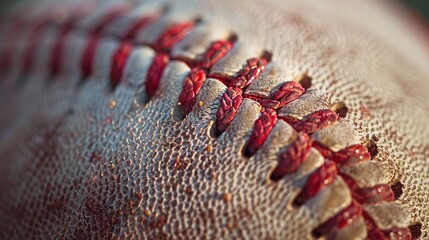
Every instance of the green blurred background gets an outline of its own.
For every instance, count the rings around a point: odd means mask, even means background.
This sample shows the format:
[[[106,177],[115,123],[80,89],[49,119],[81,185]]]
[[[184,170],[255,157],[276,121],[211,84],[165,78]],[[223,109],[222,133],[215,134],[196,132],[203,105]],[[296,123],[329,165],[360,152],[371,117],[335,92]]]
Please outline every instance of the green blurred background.
[[[424,17],[429,21],[429,1],[427,0],[400,0],[398,1],[402,2],[406,5],[407,5],[416,10]],[[0,11],[1,11],[15,2],[20,1],[18,0],[0,0]]]
[[[424,17],[429,21],[429,1],[427,0],[402,0],[403,3],[410,6],[410,7],[415,9],[416,10]]]

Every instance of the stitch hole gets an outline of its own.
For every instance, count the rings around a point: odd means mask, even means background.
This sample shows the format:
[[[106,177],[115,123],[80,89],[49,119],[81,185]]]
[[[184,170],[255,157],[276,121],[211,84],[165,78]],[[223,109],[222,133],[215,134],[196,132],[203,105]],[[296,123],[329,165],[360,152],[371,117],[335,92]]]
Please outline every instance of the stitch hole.
[[[273,176],[272,171],[269,175],[269,177],[270,181],[275,182],[275,183],[281,180],[283,178],[275,177]]]
[[[370,153],[371,157],[371,159],[374,159],[379,153],[378,147],[375,141],[371,139],[372,140],[368,140],[365,145],[366,145],[367,148],[369,153]]]
[[[164,15],[169,13],[169,11],[170,13],[172,8],[170,4],[164,4],[163,6],[162,4],[159,11],[161,15]]]
[[[299,194],[299,192],[294,192],[288,201],[286,205],[286,207],[287,211],[292,212],[298,211],[299,209],[303,204],[299,205],[298,206],[295,202]],[[271,178],[272,174],[272,172],[271,171],[269,178],[271,181],[272,182],[276,184],[284,178],[282,178],[274,180]],[[296,187],[295,183],[294,184]],[[274,169],[273,170],[274,172]]]
[[[218,138],[224,133],[220,131],[219,132],[218,128],[217,128],[215,123],[213,123],[210,129],[210,136],[213,138]]]
[[[227,40],[233,42],[233,43],[237,41],[238,39],[238,35],[235,33],[230,33],[228,37],[227,36]]]
[[[218,129],[218,128],[215,121],[213,121],[209,127],[208,132],[210,137],[213,139],[219,138],[224,132]]]
[[[203,23],[203,18],[201,16],[197,16],[193,21],[195,24],[199,24]]]
[[[265,50],[264,50],[261,55],[261,58],[266,60],[268,63],[271,62],[273,54],[269,51]]]
[[[333,111],[339,115],[339,117],[345,118],[346,117],[348,112],[348,108],[345,104],[344,102],[337,102],[333,104],[332,103],[331,110]]]
[[[254,153],[250,152],[248,148],[247,149],[247,145],[244,145],[241,151],[241,152],[244,157],[248,159],[252,157]],[[272,181],[271,177],[270,175],[270,178]]]
[[[147,92],[143,89],[139,91],[138,92],[136,98],[138,104],[142,105],[146,105],[149,101],[150,100],[146,93]]]
[[[207,132],[207,136],[208,136],[212,139],[213,139],[217,138],[216,133],[215,135],[216,131],[215,123],[214,121],[210,121],[208,125]]]
[[[391,186],[391,188],[394,194],[394,198],[395,200],[400,198],[402,196],[403,192],[403,184],[399,181],[395,183]]]
[[[301,84],[302,87],[306,90],[310,88],[311,88],[312,84],[312,79],[307,73],[303,73],[299,75],[293,80]]]
[[[413,240],[417,239],[421,236],[421,232],[422,224],[420,223],[417,223],[413,224],[409,226],[408,227],[411,233],[412,238]]]
[[[311,232],[311,236],[315,239],[322,239],[322,238],[324,235],[324,233],[320,231],[320,230],[316,228],[317,229],[315,229]]]
[[[304,205],[305,202],[301,200],[298,199],[297,196],[296,196],[291,205],[292,207],[296,209],[296,208],[300,208],[303,204]]]
[[[186,116],[180,108],[178,104],[174,106],[171,111],[171,115],[173,120],[178,121],[182,121]]]

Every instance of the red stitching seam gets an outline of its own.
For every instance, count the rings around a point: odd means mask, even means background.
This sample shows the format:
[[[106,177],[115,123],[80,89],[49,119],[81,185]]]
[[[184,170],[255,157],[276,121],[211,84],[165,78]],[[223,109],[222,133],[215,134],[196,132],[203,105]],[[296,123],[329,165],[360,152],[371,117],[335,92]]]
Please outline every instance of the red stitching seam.
[[[12,50],[14,45],[17,38],[16,30],[21,28],[22,24],[18,21],[14,21],[13,23],[8,26],[7,27],[7,36],[5,37],[3,42],[4,46],[1,46],[0,53],[1,58],[0,59],[0,69],[1,71],[5,71],[11,68],[12,58],[13,58],[13,54]]]
[[[312,231],[316,235],[330,235],[352,223],[362,216],[366,224],[369,239],[386,239],[399,236],[403,239],[411,239],[410,229],[394,227],[388,230],[380,230],[368,213],[363,210],[361,204],[395,200],[390,185],[382,184],[367,188],[359,188],[353,179],[337,169],[343,166],[371,160],[371,156],[366,147],[362,145],[353,145],[337,152],[333,151],[319,142],[312,139],[311,134],[333,124],[338,121],[338,115],[330,110],[322,110],[314,112],[301,119],[297,119],[290,116],[279,117],[276,110],[297,99],[305,93],[305,89],[298,83],[293,81],[286,82],[277,88],[266,98],[243,94],[245,88],[255,81],[268,63],[270,57],[263,56],[259,58],[249,59],[242,69],[234,76],[227,76],[221,73],[214,73],[207,76],[217,79],[228,87],[220,100],[220,105],[216,115],[216,135],[222,134],[234,118],[244,98],[252,99],[260,103],[262,108],[260,117],[256,121],[253,130],[244,152],[245,156],[250,157],[260,149],[278,120],[284,121],[291,125],[298,133],[294,142],[290,144],[288,150],[281,154],[276,167],[269,177],[274,181],[278,181],[288,174],[295,172],[309,156],[312,147],[320,152],[325,159],[325,163],[313,172],[309,177],[305,185],[294,201],[295,205],[299,206],[318,194],[321,190],[333,183],[338,175],[342,177],[349,187],[352,194],[352,203]],[[211,67],[232,49],[235,40],[222,40],[213,42],[206,52],[200,55],[195,60],[185,59],[178,59],[185,61],[192,69],[185,81],[178,102],[185,115],[191,112],[197,95]],[[170,59],[170,50],[177,43],[183,39],[195,26],[195,22],[186,22],[173,25],[167,29],[153,45],[146,45],[157,52],[146,76],[146,90],[149,98],[155,95],[163,72]],[[120,83],[124,67],[133,47],[131,43],[137,32],[152,22],[155,18],[151,16],[138,19],[134,26],[122,37],[120,45],[114,54],[111,66],[110,82],[113,89]],[[92,66],[98,43],[106,26],[115,19],[125,13],[125,8],[110,12],[93,30],[81,60],[81,68],[84,79],[92,74]],[[67,25],[61,28],[59,36],[54,46],[51,58],[51,73],[58,74],[65,38],[71,28]],[[40,30],[50,22],[43,21],[34,29],[32,35],[36,40],[30,44],[25,52],[24,66],[27,71],[31,67],[35,46],[40,37]]]
[[[23,72],[29,72],[31,69],[33,65],[33,61],[36,50],[36,48],[40,43],[42,30],[46,28],[47,26],[52,24],[51,19],[47,18],[46,19],[42,19],[36,26],[37,27],[33,28],[29,36],[28,37],[31,42],[27,45],[24,51],[23,62]]]

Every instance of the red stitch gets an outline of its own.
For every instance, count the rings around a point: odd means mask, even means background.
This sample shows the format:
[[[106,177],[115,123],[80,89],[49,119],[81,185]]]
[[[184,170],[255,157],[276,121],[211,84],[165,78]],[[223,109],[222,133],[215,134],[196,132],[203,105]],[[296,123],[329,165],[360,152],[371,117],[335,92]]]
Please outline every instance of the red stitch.
[[[413,239],[410,237],[412,236],[410,231],[408,228],[404,228],[394,227],[391,229],[382,231],[384,230],[379,229],[375,222],[366,211],[363,211],[362,214],[364,218],[366,224],[367,230],[367,239],[372,240],[385,240],[394,239],[409,240]],[[400,238],[393,238],[396,236],[400,236]]]
[[[295,141],[291,144],[286,152],[281,155],[278,161],[278,164],[270,176],[271,180],[276,181],[280,180],[282,178],[287,174],[295,172],[300,166],[309,156],[311,151],[311,141],[309,136],[305,133],[299,133]]]
[[[179,105],[181,106],[182,110],[185,115],[192,111],[192,108],[195,103],[196,99],[196,96],[200,90],[204,81],[206,77],[206,75],[205,71],[197,68],[198,69],[193,69],[190,73],[186,78],[184,84],[183,89],[179,97]]]
[[[237,74],[237,76],[231,79],[230,80],[227,84],[227,86],[231,87],[240,88],[244,88],[251,84],[254,80],[256,80],[260,73],[264,70],[266,65],[267,65],[267,60],[265,59],[252,58],[252,59],[247,60],[247,65],[240,70]]]
[[[276,88],[270,95],[270,96],[266,99],[261,100],[262,107],[263,106],[269,108],[278,109],[291,102],[299,98],[305,91],[305,90],[298,82],[292,81],[291,81],[283,83],[279,88]]]
[[[217,112],[216,117],[216,135],[218,136],[225,131],[228,126],[230,123],[234,118],[238,109],[241,104],[243,99],[242,94],[242,90],[240,89],[228,88],[224,94],[223,95],[220,101],[220,106]]]
[[[86,78],[92,75],[93,71],[93,63],[97,48],[98,42],[99,44],[100,36],[97,34],[92,34],[94,35],[90,36],[89,40],[86,46],[80,62],[81,64],[81,69],[83,77],[84,78]]]
[[[123,35],[122,39],[129,41],[133,41],[139,32],[156,19],[156,16],[146,16],[148,17],[143,17],[136,21],[128,31]]]
[[[92,33],[84,51],[81,61],[81,66],[83,77],[86,78],[92,75],[93,71],[92,67],[97,48],[98,43],[101,37],[99,33],[109,24],[117,18],[124,14],[130,7],[127,5],[121,5],[121,7],[117,7],[113,9],[105,15],[101,21],[92,29]]]
[[[166,66],[169,61],[169,57],[167,54],[161,53],[155,56],[146,76],[146,83],[145,81],[146,92],[148,96],[148,98],[150,98],[155,94],[158,89],[159,83],[161,79],[164,70]]]
[[[261,103],[261,101],[265,98],[260,96],[254,95],[243,93],[243,97],[246,98],[250,99],[257,102]],[[269,108],[268,106],[267,108]]]
[[[338,121],[338,115],[330,110],[322,110],[311,113],[300,120],[290,116],[281,117],[300,132],[296,140],[287,151],[280,156],[279,164],[270,176],[272,180],[279,180],[287,174],[295,172],[308,157],[313,146],[326,158],[333,161],[327,161],[313,173],[309,177],[303,189],[294,201],[294,205],[300,205],[316,195],[335,180],[338,173],[337,164],[341,165],[352,164],[370,160],[371,155],[363,145],[354,145],[337,152],[333,151],[319,142],[313,142],[308,135],[324,128]],[[345,227],[362,215],[367,225],[369,239],[385,239],[389,236],[398,238],[411,239],[410,229],[395,227],[389,230],[380,230],[366,212],[362,211],[361,203],[373,203],[383,201],[393,201],[393,191],[386,183],[366,188],[359,188],[354,180],[346,175],[342,174],[352,193],[352,204],[314,230],[318,234],[329,234]],[[218,73],[208,75],[223,82],[229,87],[221,99],[221,105],[217,112],[216,127],[217,134],[223,133],[233,119],[243,99],[242,90],[254,81],[264,69],[271,56],[265,55],[260,59],[255,58],[247,60],[246,66],[241,69],[234,77]],[[306,91],[298,82],[284,82],[280,87],[274,90],[267,99],[248,95],[243,96],[259,102],[264,107],[260,118],[256,120],[254,128],[244,153],[247,157],[251,156],[261,147],[277,121],[277,115],[275,110],[299,98]],[[185,113],[189,113],[195,103],[195,98],[199,91],[205,78],[206,73],[212,66],[229,52],[233,45],[233,39],[213,42],[206,52],[197,57],[190,65],[193,69],[185,82],[184,88],[179,98],[179,102]],[[178,42],[183,39],[194,26],[194,22],[186,22],[173,25],[161,34],[157,42],[152,46],[158,53],[155,57],[146,77],[146,90],[149,98],[153,96],[157,90],[164,70],[169,60],[168,52]],[[100,37],[99,33],[112,21],[123,14],[128,8],[123,7],[115,9],[105,16],[92,31],[93,33],[85,49],[81,62],[82,73],[86,78],[92,74],[92,64]],[[114,55],[111,67],[111,85],[114,89],[120,82],[126,61],[132,49],[131,43],[123,42]],[[51,60],[51,70],[53,74],[59,73],[62,51],[65,37],[71,28],[67,23],[62,28],[58,38],[54,45]],[[39,33],[50,20],[37,26],[30,35],[30,39],[34,40],[25,51],[24,66],[27,71],[31,68],[35,46],[39,40]],[[137,21],[122,38],[126,41],[132,41],[140,30],[155,19],[147,16]]]
[[[353,193],[353,197],[360,202],[365,203],[375,203],[383,201],[385,201],[389,202],[394,200],[394,196],[392,191],[389,185],[385,184],[380,184],[375,186],[366,188],[359,188],[354,190]]]
[[[157,52],[169,52],[172,47],[186,36],[194,26],[196,24],[193,22],[186,22],[182,23],[178,23],[171,26],[165,31],[163,32],[157,40],[153,47]]]
[[[233,45],[233,42],[228,40],[219,40],[221,41],[217,41],[213,42],[206,52],[199,56],[197,58],[193,64],[192,63],[193,67],[207,69],[211,68],[214,64],[224,57],[231,49]]]
[[[312,113],[304,117],[304,119],[293,124],[292,124],[295,129],[296,130],[300,132],[305,132],[310,134],[320,130],[334,123],[338,120],[338,115],[334,112],[330,110],[321,110]]]
[[[408,228],[393,227],[391,229],[383,231],[385,236],[389,239],[395,239],[406,240],[410,240],[412,239],[412,235],[410,229]]]
[[[53,46],[52,53],[51,51],[50,63],[51,75],[56,75],[60,72],[61,68],[61,62],[62,64],[64,46],[67,35],[72,31],[75,24],[76,18],[77,17],[72,17],[62,26],[61,26],[59,31],[58,36]]]
[[[191,64],[194,68],[184,82],[184,86],[179,98],[179,104],[181,107],[184,114],[187,115],[191,111],[194,104],[196,96],[206,78],[206,72],[203,70],[208,70],[211,66],[225,56],[228,51],[232,48],[232,42],[228,41],[217,41],[212,43],[208,50],[196,59],[194,63]]]
[[[348,165],[371,160],[371,156],[366,147],[362,145],[353,145],[348,147],[333,154],[330,158],[332,160],[337,163],[341,165]]]
[[[260,117],[255,122],[253,131],[251,135],[248,143],[244,153],[246,157],[251,157],[263,144],[273,128],[277,121],[277,114],[275,110],[271,109],[264,109]]]
[[[4,70],[4,71],[8,70],[11,66],[13,54],[13,46],[16,42],[17,31],[21,28],[21,24],[19,21],[15,20],[8,26],[7,35],[4,41],[3,40],[3,45],[0,50],[0,70]]]
[[[122,6],[117,6],[112,9],[104,16],[103,17],[97,25],[93,27],[93,28],[91,31],[92,33],[97,34],[102,32],[104,28],[116,19],[122,15],[127,11],[129,10],[130,6],[128,5],[120,5]]]
[[[329,235],[330,233],[334,233],[350,225],[359,219],[362,214],[362,208],[360,204],[353,200],[352,200],[351,204],[322,224],[317,227],[313,230],[313,235],[318,238],[323,235]]]
[[[352,193],[352,197],[360,203],[375,203],[383,201],[387,201],[390,202],[394,200],[394,195],[392,190],[390,186],[386,184],[379,184],[372,187],[363,188],[359,188],[355,180],[349,176],[344,174],[340,174],[349,187]]]
[[[324,157],[329,159],[332,160],[338,164],[343,165],[348,165],[371,160],[371,156],[366,147],[362,145],[355,145],[349,146],[337,152],[334,152],[326,146],[319,142],[314,142],[313,147],[315,147]]]
[[[290,125],[292,126],[300,121],[299,119],[291,116],[278,116],[279,118],[280,119],[286,122]]]
[[[57,75],[61,70],[62,62],[63,58],[64,44],[65,44],[67,35],[73,30],[74,30],[76,26],[76,22],[88,13],[89,9],[82,5],[73,10],[72,14],[62,25],[58,27],[59,29],[58,37],[56,39],[54,43],[50,58],[50,65],[51,75]]]
[[[231,81],[232,77],[224,73],[211,73],[206,77],[208,78],[212,78],[217,80],[223,83],[224,85],[228,86],[228,83]]]
[[[28,35],[28,40],[29,42],[24,51],[23,64],[23,71],[28,73],[31,69],[33,65],[35,54],[35,52],[39,43],[41,39],[42,30],[44,29],[51,24],[52,24],[52,20],[49,18],[47,18],[40,21],[31,32],[29,36]]]
[[[123,42],[118,48],[114,54],[111,64],[110,75],[110,82],[111,88],[112,90],[116,88],[116,86],[120,83],[125,66],[127,60],[130,54],[132,49],[132,45],[126,42]]]
[[[331,159],[333,154],[336,153],[333,151],[328,147],[321,143],[317,141],[314,141],[312,146],[316,149],[317,149],[319,153],[321,153],[324,158]],[[289,122],[288,120],[287,122]]]
[[[313,197],[319,193],[323,189],[334,182],[338,173],[338,171],[335,163],[331,161],[327,161],[320,167],[314,172],[310,175],[304,187],[300,193],[297,197],[294,202],[295,205],[299,206],[305,203],[309,199]]]

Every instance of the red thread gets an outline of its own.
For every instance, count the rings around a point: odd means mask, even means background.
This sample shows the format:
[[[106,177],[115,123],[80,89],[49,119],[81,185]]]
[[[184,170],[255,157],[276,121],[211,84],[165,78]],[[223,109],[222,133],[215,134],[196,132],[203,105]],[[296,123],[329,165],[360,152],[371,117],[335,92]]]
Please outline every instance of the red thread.
[[[127,60],[130,54],[132,49],[132,45],[127,42],[123,42],[118,48],[114,54],[111,64],[110,75],[110,82],[111,88],[112,90],[116,88],[116,86],[120,83],[125,66]]]
[[[244,88],[251,84],[252,82],[256,80],[260,73],[264,70],[268,60],[264,59],[253,58],[248,60],[247,61],[247,65],[240,70],[237,75],[237,76],[229,80],[230,81],[225,84],[230,87],[240,88]]]
[[[228,83],[230,80],[231,82],[232,77],[224,73],[210,73],[208,76],[208,78],[211,78],[216,79],[224,84],[224,85],[229,86]]]
[[[51,54],[50,61],[50,65],[51,75],[56,75],[61,71],[62,59],[64,58],[63,55],[64,46],[67,35],[72,31],[75,24],[76,19],[75,17],[70,19],[62,26],[61,26],[59,31],[58,36],[54,44]]]
[[[367,225],[369,239],[386,239],[390,236],[396,238],[411,239],[410,229],[394,227],[388,230],[380,230],[372,219],[362,208],[360,204],[394,200],[393,190],[386,184],[380,184],[372,187],[360,188],[352,178],[338,171],[337,167],[348,165],[370,160],[371,155],[367,148],[362,145],[354,145],[335,152],[318,141],[312,141],[308,134],[314,133],[338,121],[338,115],[330,110],[320,110],[307,115],[301,120],[288,116],[281,118],[291,125],[299,132],[296,141],[290,145],[288,150],[280,156],[278,164],[270,176],[272,180],[279,180],[287,174],[294,173],[309,156],[312,146],[316,149],[328,160],[320,167],[310,175],[304,187],[293,203],[299,206],[318,194],[321,190],[333,183],[339,173],[342,176],[352,193],[352,203],[347,207],[318,227],[313,232],[317,234],[328,235],[349,225],[362,215]],[[256,121],[244,153],[248,157],[252,156],[263,144],[277,122],[277,115],[276,110],[299,98],[306,91],[300,84],[294,81],[286,82],[276,89],[265,99],[259,96],[243,95],[244,89],[258,78],[271,58],[271,54],[266,53],[260,58],[254,58],[247,60],[246,65],[234,76],[228,76],[222,73],[215,73],[208,76],[217,79],[229,87],[222,97],[216,117],[216,135],[224,132],[235,116],[244,97],[257,101],[263,106],[261,116]],[[206,51],[193,60],[185,60],[193,68],[185,81],[183,90],[179,98],[179,102],[185,114],[189,113],[195,103],[195,99],[210,68],[227,54],[233,46],[234,40],[221,40],[212,43]],[[186,36],[194,27],[195,22],[183,22],[171,26],[164,31],[152,47],[157,53],[148,71],[145,84],[147,93],[150,99],[156,92],[164,70],[169,61],[169,53],[172,47]],[[131,28],[122,37],[123,41],[114,54],[111,64],[110,80],[113,90],[120,82],[127,59],[132,50],[131,43],[139,31],[154,20],[154,15],[137,20]],[[100,34],[107,25],[126,11],[129,6],[112,9],[93,29],[91,36],[86,46],[80,63],[83,76],[87,77],[93,74],[93,63],[96,51],[100,38]],[[69,22],[62,26],[58,38],[53,47],[50,65],[52,74],[57,74],[60,70],[65,38],[67,34],[72,28],[73,24]],[[30,34],[31,41],[24,52],[24,69],[28,71],[32,65],[35,48],[39,42],[40,32],[50,21],[46,20],[38,24]],[[2,68],[8,64],[2,59]],[[10,54],[5,54],[7,59]]]
[[[157,40],[153,47],[157,52],[164,52],[168,53],[172,47],[186,36],[194,26],[194,22],[185,22],[181,23],[178,23],[171,26],[165,31],[163,32]]]
[[[335,162],[342,165],[348,165],[357,163],[371,160],[371,156],[366,147],[362,145],[352,145],[338,152],[334,153],[330,159],[331,159]]]
[[[81,64],[81,69],[83,77],[84,78],[86,78],[92,75],[93,71],[93,63],[97,48],[98,44],[100,40],[100,36],[98,34],[95,34],[91,35],[88,42],[86,46],[80,62]]]
[[[276,88],[270,95],[267,99],[262,99],[261,101],[261,105],[267,108],[278,109],[291,102],[299,98],[305,91],[305,90],[298,82],[292,81],[291,81],[283,83],[279,88]]]
[[[91,31],[92,33],[97,34],[102,32],[104,28],[116,19],[125,13],[129,8],[129,6],[127,5],[122,5],[119,7],[117,6],[112,9],[104,16],[103,17],[97,25],[93,27],[93,28]]]
[[[228,86],[236,92],[239,89],[243,89],[253,82],[265,68],[267,61],[265,58],[260,59],[255,58],[247,60],[247,65],[238,72],[236,77],[223,76],[215,73],[208,76],[210,77],[214,77]],[[275,110],[271,109],[267,109],[256,122],[253,132],[244,153],[247,157],[251,156],[259,149],[274,126],[277,120],[277,114]],[[227,108],[234,111],[227,114],[225,114],[226,105],[222,106],[222,101],[230,101],[228,96],[232,93],[227,91],[223,96],[221,102],[221,106],[217,114],[217,130],[216,134],[219,135],[223,132],[235,116],[238,106],[233,108]],[[240,104],[243,97],[241,95]],[[269,126],[271,122],[272,126]]]
[[[186,77],[184,84],[183,89],[179,97],[179,104],[181,107],[185,115],[192,111],[193,105],[194,105],[196,100],[196,96],[200,90],[204,81],[206,77],[206,75],[205,71],[197,68],[198,69],[195,69],[191,70],[190,74]]]
[[[243,99],[242,94],[242,90],[240,89],[228,88],[221,98],[220,102],[220,106],[217,112],[216,117],[216,135],[218,136],[225,131],[230,123],[234,118]]]
[[[314,229],[312,234],[318,237],[325,235],[329,235],[330,233],[334,233],[350,225],[360,218],[359,217],[362,215],[362,208],[360,204],[353,200],[352,200],[351,204],[332,217],[328,220]]]
[[[410,237],[412,236],[410,231],[409,228],[404,228],[394,227],[390,229],[386,230],[382,230],[378,228],[375,222],[366,211],[363,211],[362,214],[364,218],[366,224],[367,230],[367,239],[372,240],[385,240],[394,239],[409,240],[413,239]]]
[[[169,57],[167,54],[161,53],[155,56],[146,76],[146,83],[145,81],[146,92],[149,98],[150,98],[155,94],[158,89],[159,83],[161,79],[164,70],[166,66],[169,61]]]
[[[52,20],[48,18],[40,21],[31,32],[28,38],[29,43],[28,44],[24,51],[23,66],[24,73],[25,72],[29,72],[33,66],[36,48],[40,43],[42,31],[44,29],[51,24],[52,24]]]
[[[264,100],[264,97],[254,95],[243,93],[243,97],[246,98],[250,99],[257,102],[261,103],[262,100]],[[263,106],[266,108],[270,108],[271,107],[267,107]]]
[[[211,68],[214,64],[224,57],[231,49],[233,45],[233,42],[228,40],[219,40],[221,41],[217,41],[213,42],[206,52],[201,55],[197,57],[193,64],[193,67],[198,68],[207,69]]]
[[[335,163],[331,161],[326,161],[323,165],[310,175],[304,187],[300,193],[297,197],[294,202],[295,205],[299,206],[306,202],[309,199],[317,195],[320,191],[328,186],[333,183],[337,176],[338,172],[337,168]]]
[[[321,143],[316,141],[313,145],[324,157],[332,160],[338,164],[342,165],[340,166],[354,164],[371,160],[371,155],[366,147],[362,145],[355,145],[349,146],[337,152],[334,152],[330,149]]]
[[[129,6],[125,5],[120,6],[122,7],[117,7],[113,9],[104,16],[100,21],[91,31],[91,35],[81,60],[81,66],[83,77],[86,78],[92,75],[93,71],[93,64],[96,51],[98,43],[101,37],[100,34],[105,27],[117,18],[122,15],[128,10]]]
[[[385,201],[389,202],[394,200],[394,196],[392,191],[389,185],[385,184],[380,184],[375,186],[366,188],[359,188],[354,190],[353,193],[353,198],[363,203],[375,203],[383,201]]]
[[[256,121],[254,125],[254,128],[251,135],[244,153],[246,157],[251,157],[263,144],[273,128],[277,121],[277,114],[275,110],[271,109],[265,109],[261,114],[261,115]]]
[[[354,179],[347,175],[341,174],[342,177],[349,187],[352,193],[352,197],[360,203],[375,203],[379,202],[384,201],[390,202],[394,200],[394,195],[392,190],[390,186],[386,184],[379,184],[372,187],[363,188],[359,188],[357,184]]]
[[[124,35],[122,38],[123,39],[129,41],[133,41],[137,35],[139,31],[140,31],[146,27],[148,25],[153,22],[156,18],[156,16],[149,16],[147,17],[143,17],[136,21],[132,26]]]
[[[305,132],[310,134],[320,130],[334,123],[338,120],[338,115],[334,112],[330,110],[321,110],[312,113],[304,117],[304,119],[295,123],[290,124],[294,127],[294,129],[300,132]]]
[[[64,49],[64,45],[66,41],[66,38],[71,31],[76,27],[76,22],[86,14],[87,14],[89,9],[82,7],[77,7],[64,23],[58,27],[59,29],[58,37],[56,39],[54,43],[50,58],[50,65],[51,75],[57,75],[61,71]]]
[[[281,155],[278,161],[278,164],[272,173],[270,177],[274,181],[278,181],[286,175],[295,172],[301,165],[309,156],[311,151],[311,145],[312,143],[309,136],[305,133],[299,133],[295,141],[291,144],[286,152]]]
[[[332,157],[335,152],[330,149],[330,148],[323,144],[317,141],[314,141],[312,147],[313,147],[318,150],[318,151],[323,157],[328,159],[332,158]],[[288,123],[291,120],[287,120]],[[283,117],[282,119],[284,119]]]
[[[412,239],[412,235],[410,229],[405,227],[404,228],[398,227],[394,227],[390,229],[383,231],[385,236],[389,239],[411,240]]]
[[[182,111],[186,116],[191,111],[193,106],[195,102],[195,99],[202,85],[206,78],[206,71],[208,71],[212,65],[218,61],[222,58],[229,52],[232,47],[233,42],[229,41],[217,41],[212,43],[205,53],[204,53],[197,58],[194,63],[191,64],[194,68],[189,75],[185,80],[184,84],[183,89],[179,97],[179,104],[181,107]]]
[[[4,41],[3,40],[4,45],[2,47],[1,45],[0,54],[0,70],[7,71],[11,66],[13,54],[12,50],[14,45],[16,42],[17,31],[21,28],[21,24],[19,21],[15,20],[8,26],[7,35]]]

